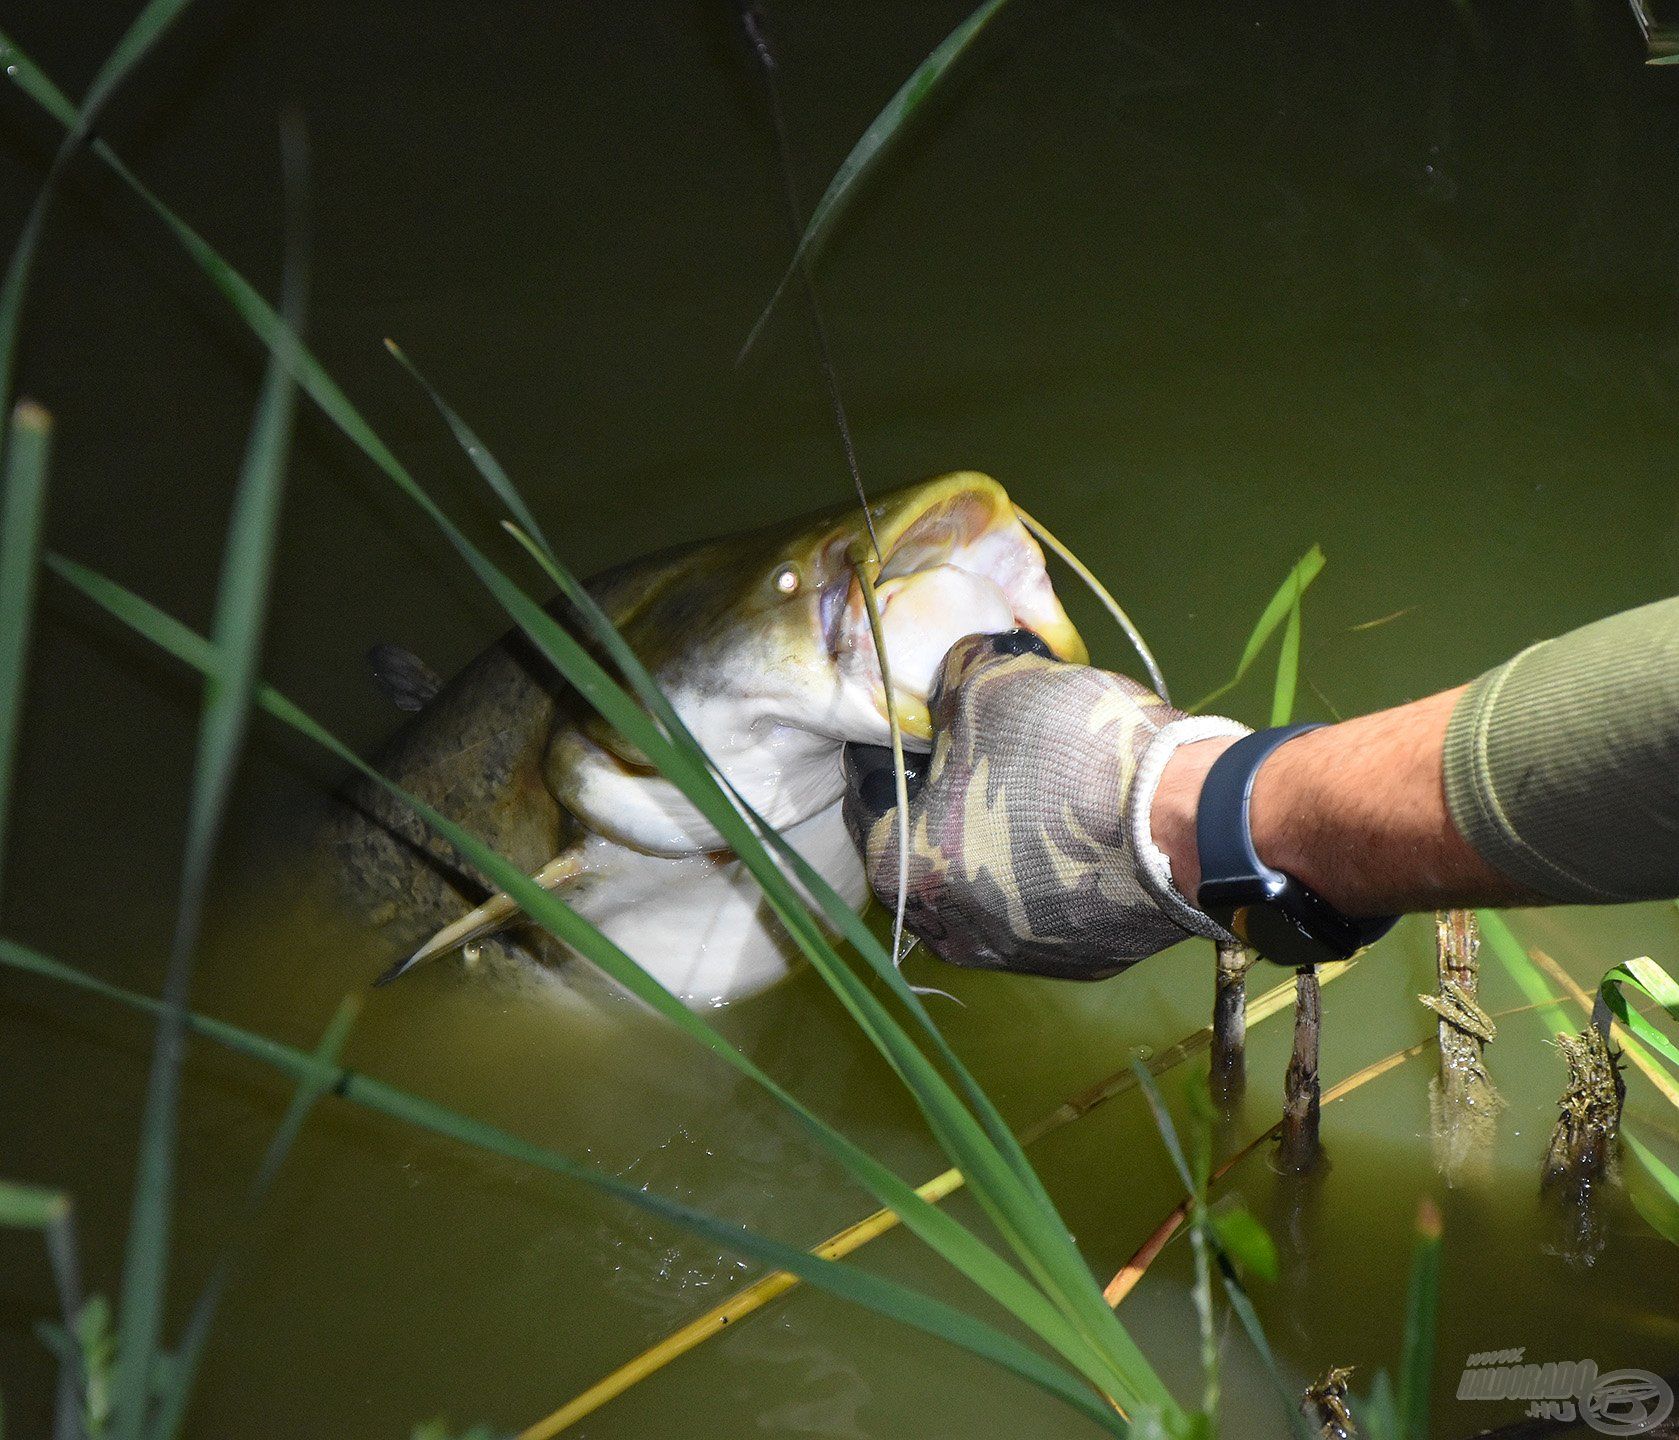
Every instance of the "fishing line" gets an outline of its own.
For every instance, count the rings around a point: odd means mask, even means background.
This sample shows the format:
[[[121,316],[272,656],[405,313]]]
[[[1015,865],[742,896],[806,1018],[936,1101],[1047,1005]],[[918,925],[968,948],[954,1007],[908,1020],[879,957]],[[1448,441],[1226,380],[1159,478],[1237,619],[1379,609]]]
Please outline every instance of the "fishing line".
[[[909,828],[906,767],[885,642],[873,581],[886,563],[875,527],[814,281],[802,262],[796,268],[812,331],[820,373],[873,552],[872,561],[854,546],[849,556],[863,596],[880,667],[893,756],[899,839],[898,884],[891,945],[894,961],[900,966],[908,952],[902,946],[907,900]],[[793,170],[791,142],[777,80],[779,65],[769,41],[762,13],[750,0],[742,0],[737,13],[743,35],[760,71],[765,90],[790,234],[796,248],[800,240],[804,223]],[[1138,653],[1158,694],[1170,701],[1164,675],[1137,627],[1095,574],[1049,530],[1018,505],[1014,507],[1022,523],[1067,564],[1112,615]]]
[[[754,4],[744,3],[739,7],[739,22],[762,73],[776,146],[778,165],[791,237],[796,248],[800,240],[804,223],[793,173],[790,139],[776,77],[779,68],[765,29],[762,14]],[[819,368],[851,478],[859,500],[877,565],[884,565],[884,557],[873,522],[850,427],[831,354],[827,330],[813,282],[802,261],[796,267],[812,327]]]
[[[902,739],[874,582],[885,561],[872,516],[814,282],[802,262],[797,266],[801,289],[811,324],[820,372],[873,551],[872,559],[855,546],[847,553],[862,593],[878,659],[892,749],[899,847],[897,892],[890,951],[899,968],[908,953],[902,942],[907,904],[909,828],[907,778]],[[775,141],[778,165],[791,237],[796,248],[804,226],[793,172],[791,144],[777,81],[778,63],[770,45],[761,12],[751,3],[740,4],[740,25],[762,74]],[[945,993],[912,986],[918,993]]]

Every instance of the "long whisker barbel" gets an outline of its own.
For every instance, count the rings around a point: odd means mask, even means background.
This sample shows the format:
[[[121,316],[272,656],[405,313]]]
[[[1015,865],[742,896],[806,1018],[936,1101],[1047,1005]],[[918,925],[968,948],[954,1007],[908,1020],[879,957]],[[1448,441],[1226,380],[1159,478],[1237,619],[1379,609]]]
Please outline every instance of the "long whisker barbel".
[[[1163,673],[1138,629],[1118,602],[1087,566],[1045,526],[1016,503],[1015,513],[1024,525],[1057,555],[1092,592],[1121,627],[1142,661],[1157,693],[1169,703],[1170,697]]]

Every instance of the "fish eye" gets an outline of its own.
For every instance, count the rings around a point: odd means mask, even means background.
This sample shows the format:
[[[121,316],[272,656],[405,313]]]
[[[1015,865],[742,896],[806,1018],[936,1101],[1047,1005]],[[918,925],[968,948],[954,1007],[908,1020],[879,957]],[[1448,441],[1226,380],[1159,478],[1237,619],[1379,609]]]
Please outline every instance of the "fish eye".
[[[775,571],[772,582],[774,587],[780,594],[790,597],[798,593],[802,584],[802,578],[798,567],[790,562],[781,566]]]

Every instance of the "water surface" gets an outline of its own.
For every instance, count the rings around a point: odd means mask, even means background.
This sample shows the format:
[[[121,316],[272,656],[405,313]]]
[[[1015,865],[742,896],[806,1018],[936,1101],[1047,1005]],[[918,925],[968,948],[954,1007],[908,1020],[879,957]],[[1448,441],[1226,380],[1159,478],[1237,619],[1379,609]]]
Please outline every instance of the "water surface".
[[[1265,598],[1314,540],[1330,560],[1306,607],[1304,716],[1360,712],[1461,682],[1531,641],[1674,590],[1679,564],[1673,437],[1679,91],[1645,70],[1616,7],[1395,5],[1378,12],[1258,3],[1205,12],[1158,4],[1021,4],[1003,17],[929,121],[866,189],[821,264],[820,284],[867,481],[878,489],[956,467],[992,472],[1104,575],[1153,642],[1180,699],[1222,680]],[[204,0],[117,105],[107,131],[113,145],[260,285],[278,274],[277,117],[297,107],[313,141],[313,344],[359,405],[476,538],[507,553],[468,469],[378,344],[395,335],[497,450],[574,569],[839,502],[848,485],[796,308],[742,367],[732,361],[788,253],[760,100],[722,11],[707,7],[235,5]],[[329,1103],[289,1163],[211,1349],[191,1427],[198,1437],[402,1435],[424,1416],[523,1426],[743,1281],[739,1261],[576,1188]],[[1467,1353],[1526,1345],[1530,1359],[1679,1368],[1679,1256],[1616,1199],[1605,1253],[1583,1273],[1548,1252],[1535,1179],[1562,1072],[1534,1018],[1507,1018],[1492,1063],[1509,1104],[1488,1180],[1446,1195],[1429,1159],[1426,1057],[1326,1111],[1331,1168],[1298,1214],[1261,1156],[1228,1182],[1285,1240],[1286,1277],[1255,1296],[1291,1379],[1352,1362],[1361,1382],[1396,1358],[1410,1225],[1420,1196],[1444,1198],[1437,1433],[1467,1436],[1516,1408],[1451,1400]],[[60,418],[50,540],[202,625],[261,357],[145,214],[88,167],[52,225],[31,312],[23,383]],[[372,997],[349,1050],[353,1065],[782,1238],[809,1244],[870,1208],[757,1094],[644,1017],[540,1005],[440,967]],[[49,586],[34,672],[4,930],[100,974],[155,988],[172,915],[195,698],[183,676]],[[1078,1435],[1085,1424],[1009,1378],[817,1296],[800,1293],[589,1419],[580,1435]],[[323,423],[308,420],[293,474],[266,672],[340,736],[368,748],[391,726],[361,661],[375,640],[405,644],[447,673],[503,627],[438,535]],[[296,895],[292,837],[335,774],[299,742],[263,727],[245,772],[195,1002],[303,1046],[380,961]],[[149,1036],[133,1019],[6,977],[0,1166],[76,1193],[93,1284],[115,1289]],[[936,1013],[1009,1116],[1021,1121],[1206,1021],[1212,962],[1193,945],[1091,988],[911,966],[964,1001]],[[801,190],[811,197],[895,86],[964,14],[962,4],[773,5]],[[810,974],[719,1017],[759,1064],[914,1180],[944,1168],[903,1093]],[[1144,1107],[1128,1096],[1042,1143],[1034,1155],[1098,1276],[1111,1275],[1179,1198]],[[184,1305],[225,1237],[286,1093],[268,1073],[202,1048],[187,1084],[177,1290]],[[1331,1081],[1429,1033],[1430,927],[1410,921],[1325,995],[1324,1075]],[[1679,965],[1679,913],[1654,906],[1517,915],[1512,923],[1587,983],[1630,954]],[[40,1429],[51,1376],[29,1326],[52,1307],[45,1266],[27,1238],[1,1237],[0,1382],[18,1434]],[[5,24],[68,89],[83,85],[127,19],[127,6],[22,4]],[[1121,1313],[1180,1396],[1196,1389],[1185,1250],[1170,1248]],[[3,102],[0,210],[15,229],[55,138],[14,93]],[[1283,1434],[1282,1419],[1243,1340],[1226,1344],[1231,1434]],[[1277,1020],[1255,1030],[1243,1136],[1274,1118],[1288,1034]],[[1628,1111],[1648,1142],[1679,1164],[1674,1117],[1635,1073]],[[890,1237],[866,1262],[966,1300],[909,1241]],[[1102,664],[1133,664],[1097,610],[1062,585]],[[1254,721],[1270,703],[1261,675],[1227,702]],[[1487,975],[1490,1010],[1521,1003],[1502,974]]]

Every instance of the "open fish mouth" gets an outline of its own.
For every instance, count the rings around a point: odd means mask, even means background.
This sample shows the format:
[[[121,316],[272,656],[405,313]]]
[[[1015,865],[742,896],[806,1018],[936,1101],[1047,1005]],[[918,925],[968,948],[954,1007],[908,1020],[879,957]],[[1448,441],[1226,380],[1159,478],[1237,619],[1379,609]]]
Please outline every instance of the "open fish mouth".
[[[977,472],[959,472],[911,489],[899,501],[882,504],[874,527],[883,560],[873,581],[895,710],[905,738],[926,745],[932,736],[927,704],[946,653],[962,636],[1026,628],[1039,635],[1058,658],[1082,664],[1088,659],[1087,649],[1054,593],[1039,545],[1019,518],[1001,485]],[[864,688],[882,719],[887,710],[882,669],[858,568],[872,568],[873,552],[866,541],[852,547],[853,564],[826,585],[817,613],[823,642],[846,685]]]

